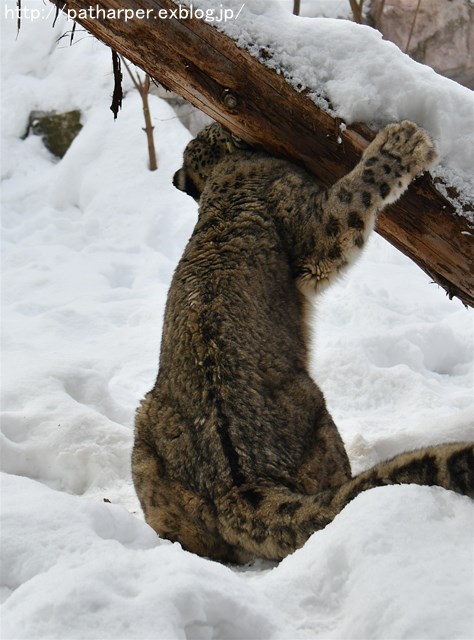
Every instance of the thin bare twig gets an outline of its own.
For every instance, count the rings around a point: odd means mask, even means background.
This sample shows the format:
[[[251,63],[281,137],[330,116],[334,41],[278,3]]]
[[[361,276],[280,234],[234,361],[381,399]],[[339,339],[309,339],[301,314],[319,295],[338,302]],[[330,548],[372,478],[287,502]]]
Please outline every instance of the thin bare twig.
[[[22,7],[21,0],[17,0],[17,35],[16,37],[18,38],[21,26],[21,15]]]
[[[150,84],[150,76],[146,74],[144,83],[142,87],[141,95],[143,104],[143,109],[145,121],[145,128],[143,129],[146,133],[147,139],[149,158],[149,167],[150,171],[154,171],[158,169],[153,133],[154,128],[152,125],[148,99]]]
[[[70,38],[70,46],[72,46],[75,33],[77,25],[76,21],[75,23],[74,21],[72,28]]]
[[[137,78],[135,77],[130,68],[126,60],[121,55],[120,57],[121,61],[125,67],[136,89],[140,92],[141,88],[139,82],[140,78],[139,77],[137,73]],[[138,81],[137,80],[138,77]]]
[[[405,49],[405,53],[408,53],[413,33],[421,2],[421,0],[418,0],[418,1],[411,27],[407,43]]]
[[[143,130],[146,134],[147,140],[149,159],[149,168],[151,172],[158,168],[153,133],[154,128],[152,124],[148,98],[151,80],[150,75],[146,73],[144,83],[142,80],[138,72],[134,74],[126,60],[121,55],[120,58],[126,69],[130,77],[142,100],[145,123]]]
[[[295,15],[299,15],[300,13],[301,4],[301,0],[294,0],[293,5],[293,14]]]
[[[355,0],[349,0],[353,16],[355,22],[361,24],[363,23],[362,12],[363,0],[360,0],[360,4]]]
[[[60,12],[60,10],[59,6],[56,6],[55,16],[53,22],[53,26],[52,24],[53,30],[55,26]]]

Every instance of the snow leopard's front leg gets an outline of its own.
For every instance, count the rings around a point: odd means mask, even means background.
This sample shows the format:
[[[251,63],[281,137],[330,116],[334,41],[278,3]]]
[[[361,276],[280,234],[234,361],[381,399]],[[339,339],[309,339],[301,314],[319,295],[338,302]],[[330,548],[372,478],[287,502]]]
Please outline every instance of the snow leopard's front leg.
[[[344,269],[355,261],[374,227],[376,216],[384,207],[398,199],[415,177],[436,164],[437,156],[434,143],[425,131],[409,120],[396,124],[390,124],[380,132],[367,148],[357,166],[328,190],[319,195],[316,204],[314,232],[319,237],[315,245],[317,250],[311,255],[301,256],[298,281],[302,290],[320,290],[326,286]]]

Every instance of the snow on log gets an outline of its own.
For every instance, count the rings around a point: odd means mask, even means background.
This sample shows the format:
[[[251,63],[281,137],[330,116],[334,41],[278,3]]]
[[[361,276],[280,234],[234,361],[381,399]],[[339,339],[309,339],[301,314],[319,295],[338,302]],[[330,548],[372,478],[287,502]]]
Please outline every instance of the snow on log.
[[[232,39],[204,20],[178,16],[178,5],[171,0],[67,0],[49,0],[59,8],[64,10],[89,32],[172,90],[249,142],[260,144],[272,153],[287,156],[308,169],[322,185],[328,186],[352,169],[375,133],[362,123],[345,126],[342,120],[322,109],[307,95],[308,91],[297,91],[281,74],[265,65]],[[456,201],[456,190],[449,184],[439,185],[453,197],[448,200],[436,187],[432,177],[426,174],[413,183],[406,194],[379,216],[376,229],[385,238],[413,260],[437,283],[444,288],[449,297],[458,297],[465,305],[474,306],[474,264],[473,247],[474,225],[470,220],[470,206]],[[258,45],[261,59],[272,55],[263,43],[253,43],[252,50]],[[238,28],[237,19],[233,24],[233,30]]]

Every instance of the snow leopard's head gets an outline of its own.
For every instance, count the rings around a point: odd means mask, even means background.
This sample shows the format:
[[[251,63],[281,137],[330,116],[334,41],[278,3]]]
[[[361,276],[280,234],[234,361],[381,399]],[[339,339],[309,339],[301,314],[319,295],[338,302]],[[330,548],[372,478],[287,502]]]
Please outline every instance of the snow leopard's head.
[[[214,123],[204,128],[186,147],[183,156],[183,166],[174,174],[173,183],[175,187],[191,196],[198,202],[208,177],[216,165],[224,156],[234,153],[239,149],[248,149],[248,145],[218,123]]]

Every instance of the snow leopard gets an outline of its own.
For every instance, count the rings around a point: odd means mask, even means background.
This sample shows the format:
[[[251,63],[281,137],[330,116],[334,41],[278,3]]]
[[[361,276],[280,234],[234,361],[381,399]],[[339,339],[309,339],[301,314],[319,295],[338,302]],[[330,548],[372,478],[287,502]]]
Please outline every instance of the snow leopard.
[[[401,196],[413,179],[437,163],[436,146],[427,133],[409,120],[387,125],[366,148],[357,166],[328,189],[319,187],[313,176],[291,162],[242,143],[218,123],[207,126],[184,150],[183,166],[175,174],[173,184],[199,202],[198,220],[173,277],[166,303],[157,380],[137,410],[132,458],[132,478],[147,522],[161,537],[178,542],[187,550],[220,562],[245,563],[258,557],[279,561],[302,546],[313,533],[327,526],[351,500],[362,492],[379,486],[407,483],[438,486],[474,497],[474,443],[441,444],[399,455],[353,477],[342,438],[328,410],[322,392],[309,373],[311,300],[355,263],[373,229],[378,212]]]

